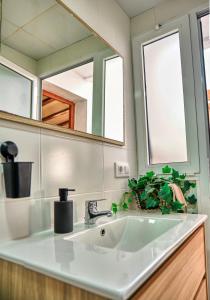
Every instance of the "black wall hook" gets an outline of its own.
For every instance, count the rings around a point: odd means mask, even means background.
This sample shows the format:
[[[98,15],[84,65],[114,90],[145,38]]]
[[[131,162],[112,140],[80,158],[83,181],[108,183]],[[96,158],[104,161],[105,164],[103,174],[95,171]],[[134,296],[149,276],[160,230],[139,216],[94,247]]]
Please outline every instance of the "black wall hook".
[[[17,145],[13,142],[10,141],[6,141],[1,144],[0,151],[2,155],[6,160],[6,162],[14,162],[14,158],[16,157],[18,153],[18,149]]]

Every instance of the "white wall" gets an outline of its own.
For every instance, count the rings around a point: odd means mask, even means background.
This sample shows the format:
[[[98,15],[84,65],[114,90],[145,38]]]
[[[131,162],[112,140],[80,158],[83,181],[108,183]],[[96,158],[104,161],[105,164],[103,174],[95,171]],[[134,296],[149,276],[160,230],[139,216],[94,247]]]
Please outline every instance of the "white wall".
[[[194,62],[194,73],[196,80],[196,87],[200,86],[195,91],[196,96],[197,120],[194,120],[198,125],[199,160],[200,170],[196,176],[198,195],[198,205],[199,213],[207,214],[210,218],[210,188],[209,181],[210,183],[209,172],[209,149],[207,133],[205,121],[204,122],[206,116],[204,110],[203,95],[200,91],[201,83],[202,78],[198,70],[200,69],[200,64],[198,52],[200,52],[194,49],[199,46],[196,43],[192,28],[191,28],[193,48]],[[175,18],[191,13],[194,9],[208,7],[208,1],[204,0],[167,0],[161,2],[155,7],[131,19],[131,30],[132,36],[141,35],[155,29],[155,24],[163,24],[168,22]],[[210,230],[210,220],[209,218],[206,226],[207,232],[207,243],[208,263],[208,267],[210,271],[210,240],[209,236]],[[197,82],[197,77],[199,77],[199,85]]]
[[[1,222],[0,239],[16,238],[24,235],[28,233],[35,232],[47,228],[51,225],[53,212],[52,208],[53,201],[57,199],[58,191],[59,187],[67,187],[76,188],[73,198],[75,210],[75,221],[81,221],[84,216],[84,201],[89,199],[107,198],[106,207],[110,207],[111,201],[115,201],[119,199],[123,192],[127,187],[127,179],[118,179],[114,178],[114,170],[113,165],[116,160],[129,162],[131,172],[130,176],[136,176],[136,150],[132,87],[131,57],[130,44],[130,24],[129,19],[113,0],[94,0],[90,1],[82,0],[66,1],[71,8],[117,50],[124,56],[124,82],[126,147],[121,147],[115,146],[104,143],[91,141],[64,134],[56,133],[28,126],[13,123],[0,120],[0,142],[7,140],[11,140],[17,143],[20,151],[19,160],[34,161],[33,169],[32,194],[30,199],[16,199],[18,200],[5,199],[5,194],[1,166],[0,195],[0,218]]]
[[[184,15],[188,13],[195,8],[207,2],[206,0],[164,0],[166,1],[161,1],[158,5],[131,19],[131,31],[132,35],[138,35],[155,29],[155,25],[159,24],[163,24],[173,19]]]

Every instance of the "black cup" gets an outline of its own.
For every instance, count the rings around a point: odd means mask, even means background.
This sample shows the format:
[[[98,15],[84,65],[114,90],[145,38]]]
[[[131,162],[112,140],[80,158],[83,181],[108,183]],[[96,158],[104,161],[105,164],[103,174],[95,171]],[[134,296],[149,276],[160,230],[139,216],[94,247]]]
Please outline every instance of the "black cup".
[[[32,166],[33,162],[5,162],[7,163],[3,163],[4,179],[5,183],[6,197],[11,198],[17,198],[28,197],[30,196],[31,186],[31,180]]]

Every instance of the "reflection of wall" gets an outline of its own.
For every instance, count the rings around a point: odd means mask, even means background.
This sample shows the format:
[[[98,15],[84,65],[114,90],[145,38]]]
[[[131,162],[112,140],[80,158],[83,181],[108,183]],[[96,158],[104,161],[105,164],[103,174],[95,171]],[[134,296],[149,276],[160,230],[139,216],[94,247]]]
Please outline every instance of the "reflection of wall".
[[[12,62],[23,68],[29,72],[35,75],[36,75],[37,69],[37,62],[33,59],[11,48],[5,45],[1,44],[0,51],[0,55]]]
[[[76,103],[75,108],[75,130],[84,131],[82,132],[87,132],[87,101],[80,101]]]
[[[39,60],[37,67],[37,75],[43,77],[68,68],[90,59],[92,57],[97,53],[107,48],[107,45],[101,42],[97,37],[91,36],[65,48],[58,51],[46,57]]]

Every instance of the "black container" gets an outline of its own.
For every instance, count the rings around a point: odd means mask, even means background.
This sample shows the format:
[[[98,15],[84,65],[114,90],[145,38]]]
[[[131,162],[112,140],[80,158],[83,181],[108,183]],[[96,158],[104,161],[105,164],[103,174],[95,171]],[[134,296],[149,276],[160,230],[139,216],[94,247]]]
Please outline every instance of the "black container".
[[[54,204],[54,232],[62,234],[72,232],[73,230],[73,201],[71,200],[68,201],[68,192],[71,191],[75,191],[75,189],[63,188],[59,188],[59,193],[60,201],[55,201]]]
[[[73,201],[71,200],[69,201],[55,201],[54,204],[54,232],[60,234],[69,233],[73,231]]]
[[[6,195],[9,198],[17,198],[28,197],[30,196],[31,184],[32,162],[5,162],[7,163],[2,163],[3,165],[4,176]]]

